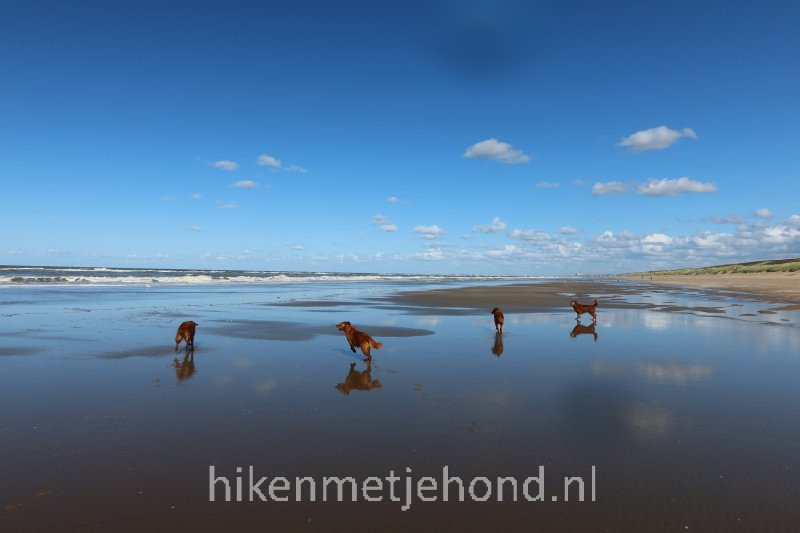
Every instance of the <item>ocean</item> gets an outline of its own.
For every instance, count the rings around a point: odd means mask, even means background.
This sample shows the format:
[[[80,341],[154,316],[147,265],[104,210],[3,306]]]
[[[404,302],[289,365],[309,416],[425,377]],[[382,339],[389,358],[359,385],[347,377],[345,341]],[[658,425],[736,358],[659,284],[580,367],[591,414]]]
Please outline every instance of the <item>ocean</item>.
[[[167,284],[171,285],[206,284],[281,284],[304,283],[377,282],[420,282],[425,283],[499,281],[527,281],[545,278],[541,276],[496,276],[407,274],[391,273],[316,272],[253,270],[157,269],[97,267],[17,266],[0,266],[0,285],[50,284],[55,285],[100,285],[107,286]]]

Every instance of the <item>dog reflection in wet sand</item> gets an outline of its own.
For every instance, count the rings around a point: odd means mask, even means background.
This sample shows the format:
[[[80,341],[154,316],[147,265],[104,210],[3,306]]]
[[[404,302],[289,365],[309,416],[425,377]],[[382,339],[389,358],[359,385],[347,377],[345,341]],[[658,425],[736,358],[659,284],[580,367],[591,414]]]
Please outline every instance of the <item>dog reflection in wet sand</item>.
[[[593,322],[591,326],[585,326],[579,323],[571,330],[570,335],[571,338],[575,338],[580,335],[587,334],[592,334],[596,343],[598,339],[598,335],[595,330],[597,324]]]
[[[358,346],[369,362],[371,359],[371,348],[380,349],[383,345],[383,343],[375,341],[371,336],[357,329],[348,321],[343,321],[336,325],[338,330],[345,332],[348,343],[352,352],[356,353],[355,347]]]
[[[498,357],[502,355],[504,349],[503,344],[502,332],[496,332],[495,337],[494,343],[491,351],[494,355]]]
[[[195,364],[193,360],[194,350],[187,352],[182,361],[177,358],[174,358],[173,363],[177,379],[180,381],[190,378],[195,372]]]
[[[338,391],[348,396],[351,390],[362,390],[369,391],[374,388],[382,388],[381,381],[371,379],[371,364],[367,363],[366,369],[362,371],[355,371],[356,362],[351,363],[349,372],[343,383],[339,383],[335,386]]]

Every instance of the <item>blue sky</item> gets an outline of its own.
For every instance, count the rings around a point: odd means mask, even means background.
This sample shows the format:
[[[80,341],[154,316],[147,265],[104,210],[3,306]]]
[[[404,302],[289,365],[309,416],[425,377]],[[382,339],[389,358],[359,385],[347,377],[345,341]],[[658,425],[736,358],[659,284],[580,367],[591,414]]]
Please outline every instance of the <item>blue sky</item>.
[[[445,273],[543,274],[611,272],[800,255],[800,129],[800,4],[793,2],[442,2],[362,3],[300,2],[11,2],[4,3],[0,20],[0,183],[0,264],[24,264]]]

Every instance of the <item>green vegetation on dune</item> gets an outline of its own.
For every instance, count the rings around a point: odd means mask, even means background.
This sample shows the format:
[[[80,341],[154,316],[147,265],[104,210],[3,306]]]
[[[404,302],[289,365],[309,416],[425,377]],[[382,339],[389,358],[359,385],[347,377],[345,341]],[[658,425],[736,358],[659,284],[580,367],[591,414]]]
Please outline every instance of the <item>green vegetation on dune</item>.
[[[770,260],[711,266],[706,267],[651,271],[634,273],[629,275],[705,275],[739,273],[785,272],[793,272],[800,271],[800,258],[792,259]]]

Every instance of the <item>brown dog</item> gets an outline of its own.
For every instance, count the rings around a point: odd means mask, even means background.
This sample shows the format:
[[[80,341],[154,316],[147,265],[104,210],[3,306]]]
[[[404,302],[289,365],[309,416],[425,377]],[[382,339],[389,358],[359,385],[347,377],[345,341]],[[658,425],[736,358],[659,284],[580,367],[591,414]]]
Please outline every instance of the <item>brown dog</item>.
[[[348,320],[340,323],[336,326],[338,330],[345,332],[347,340],[353,353],[356,352],[355,346],[359,346],[362,352],[369,361],[371,357],[370,352],[371,348],[380,349],[384,343],[377,342],[369,335],[356,329]]]
[[[491,312],[494,316],[494,321],[497,333],[502,333],[503,326],[504,322],[504,314],[500,309],[496,307]]]
[[[598,335],[595,330],[596,324],[593,322],[591,326],[585,326],[581,324],[577,324],[570,333],[570,338],[575,338],[580,335],[587,334],[592,334],[596,343],[598,339]]]
[[[185,340],[186,342],[186,349],[193,351],[194,349],[194,343],[195,329],[198,324],[193,321],[187,321],[180,324],[176,334],[175,341],[176,342],[175,351],[177,351],[180,343]]]
[[[351,390],[362,390],[369,391],[374,388],[381,388],[383,384],[378,380],[371,379],[371,366],[367,362],[367,368],[360,372],[355,370],[356,362],[351,363],[349,372],[345,379],[344,383],[340,383],[336,385],[336,389],[342,393],[348,395]]]
[[[582,314],[587,313],[591,315],[593,319],[593,322],[596,321],[596,307],[598,306],[599,302],[597,298],[595,298],[594,303],[589,305],[583,304],[578,303],[577,300],[572,300],[570,304],[577,314],[576,320],[579,321]]]

